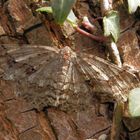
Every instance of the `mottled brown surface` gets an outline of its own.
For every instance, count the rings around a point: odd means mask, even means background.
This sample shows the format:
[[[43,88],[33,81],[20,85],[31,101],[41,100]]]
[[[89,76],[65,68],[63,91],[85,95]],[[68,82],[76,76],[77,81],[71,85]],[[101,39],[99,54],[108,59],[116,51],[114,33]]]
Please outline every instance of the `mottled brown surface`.
[[[39,112],[33,110],[27,102],[22,99],[16,97],[14,93],[14,84],[6,81],[0,80],[0,140],[59,140],[84,140],[87,138],[97,138],[103,134],[109,134],[111,123],[112,110],[109,104],[101,104],[99,110],[96,105],[90,110],[73,114],[67,114],[63,112],[56,109],[51,108],[44,112],[43,111]],[[45,16],[40,15],[36,13],[34,7],[37,7],[33,3],[26,0],[6,0],[8,1],[2,0],[0,3],[0,44],[37,44],[49,46],[54,45],[61,47],[68,45],[76,49],[77,52],[80,51],[88,50],[88,52],[104,58],[106,58],[104,46],[100,43],[94,41],[77,33],[75,33],[74,29],[70,27],[66,24],[63,29],[57,27],[54,23],[50,22],[50,17],[45,18]],[[135,25],[140,25],[135,23],[135,17],[132,15],[127,16],[127,12],[124,8],[119,6],[120,12],[122,12],[121,17],[121,29],[122,33],[118,43],[119,48],[121,57],[123,61],[123,65],[132,67],[138,70],[140,69],[139,57],[140,59],[139,46],[138,42],[140,42],[139,33],[139,27],[135,28]],[[77,10],[75,10],[79,18],[82,18],[82,16],[87,15],[91,18],[92,17],[100,16],[99,4],[92,0],[87,1],[82,1],[76,4]],[[139,140],[140,133],[139,128],[139,119],[135,120],[124,119],[124,124],[127,129],[123,129],[124,133],[122,131],[122,140],[128,140],[128,136],[130,140]]]

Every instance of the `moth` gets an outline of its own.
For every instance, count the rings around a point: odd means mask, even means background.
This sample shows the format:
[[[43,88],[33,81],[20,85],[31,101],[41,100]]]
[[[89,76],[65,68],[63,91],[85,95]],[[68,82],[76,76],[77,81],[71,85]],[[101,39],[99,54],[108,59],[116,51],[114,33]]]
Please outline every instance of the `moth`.
[[[113,100],[122,101],[124,102],[127,101],[127,92],[133,88],[138,86],[140,82],[136,75],[105,60],[96,56],[87,54],[81,52],[77,53],[67,46],[61,49],[55,47],[31,45],[0,45],[0,78],[6,80],[10,80],[16,83],[16,89],[15,94],[23,98],[32,104],[33,107],[40,110],[46,107],[52,106],[57,107],[63,110],[69,110],[86,109],[93,102],[92,98],[94,93],[98,93],[98,96],[102,96],[105,98],[109,98]]]

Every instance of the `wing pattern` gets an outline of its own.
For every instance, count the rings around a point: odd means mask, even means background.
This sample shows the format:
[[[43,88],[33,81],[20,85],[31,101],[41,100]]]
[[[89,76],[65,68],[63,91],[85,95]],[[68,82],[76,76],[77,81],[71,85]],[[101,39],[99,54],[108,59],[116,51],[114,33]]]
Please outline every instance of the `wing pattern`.
[[[16,94],[24,97],[27,101],[31,102],[34,108],[41,109],[46,106],[54,106],[58,107],[63,110],[70,110],[78,108],[86,108],[92,101],[92,92],[106,93],[107,96],[108,94],[112,99],[115,95],[115,99],[122,99],[126,100],[126,94],[123,94],[124,91],[128,92],[127,91],[139,84],[139,79],[137,79],[135,75],[117,67],[109,62],[95,56],[82,53],[77,54],[68,47],[60,49],[44,46],[38,46],[24,45],[20,46],[12,45],[0,45],[0,77],[6,80],[12,80],[16,82],[17,88]]]

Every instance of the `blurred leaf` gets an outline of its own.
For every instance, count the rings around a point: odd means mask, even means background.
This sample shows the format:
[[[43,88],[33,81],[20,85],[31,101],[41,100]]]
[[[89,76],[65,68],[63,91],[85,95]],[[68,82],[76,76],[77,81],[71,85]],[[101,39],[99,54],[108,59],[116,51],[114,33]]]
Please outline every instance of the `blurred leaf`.
[[[129,94],[129,111],[132,117],[136,117],[140,116],[140,88],[136,88],[132,90],[131,90]]]
[[[77,18],[73,12],[72,9],[69,14],[70,15],[68,15],[66,20],[71,24],[73,25],[71,26],[76,26],[77,24]],[[43,7],[39,8],[35,11],[40,12],[45,12],[53,14],[51,13],[53,13],[52,8],[53,7]]]
[[[137,9],[138,6],[140,6],[140,0],[128,0],[128,5],[129,13],[134,13]]]
[[[120,34],[119,18],[119,15],[117,11],[111,11],[103,18],[104,30],[104,34],[105,36],[109,36],[112,35],[114,42],[117,42],[118,39]]]
[[[73,12],[72,10],[71,10],[67,18],[67,21],[73,25],[71,26],[77,25],[77,18]]]
[[[52,8],[53,7],[42,7],[40,8],[39,8],[35,11],[39,12],[42,12],[53,13]]]
[[[53,11],[53,15],[56,22],[60,24],[64,24],[63,23],[66,19],[72,7],[76,0],[51,0],[51,2],[52,6],[51,4]]]

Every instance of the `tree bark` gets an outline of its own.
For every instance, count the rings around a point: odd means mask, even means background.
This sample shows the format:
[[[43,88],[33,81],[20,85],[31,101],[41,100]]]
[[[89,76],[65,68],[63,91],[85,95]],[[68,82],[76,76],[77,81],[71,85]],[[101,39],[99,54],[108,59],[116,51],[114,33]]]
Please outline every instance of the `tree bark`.
[[[97,139],[104,136],[104,138],[110,134],[111,120],[113,109],[111,108],[113,105],[109,103],[101,103],[95,99],[95,104],[92,109],[87,111],[70,114],[65,113],[56,109],[52,108],[46,109],[48,110],[38,112],[38,111],[31,108],[30,104],[22,99],[17,98],[14,94],[14,83],[8,81],[0,80],[0,140],[69,140],[83,140],[91,138]],[[39,45],[54,46],[61,48],[65,46],[69,46],[77,51],[85,51],[90,54],[93,54],[102,58],[106,59],[106,49],[102,43],[93,40],[78,33],[71,27],[69,23],[65,22],[64,26],[60,26],[54,23],[53,19],[50,15],[46,14],[40,14],[35,11],[39,4],[39,2],[32,2],[28,0],[2,0],[0,3],[0,44],[19,44],[19,48],[21,44]],[[136,21],[135,17],[127,14],[127,12],[120,5],[116,4],[114,7],[122,12],[121,17],[121,27],[122,33],[120,38],[118,42],[118,46],[123,62],[123,66],[132,66],[136,69],[140,70],[139,60],[140,54],[136,55],[139,51],[139,45],[140,39],[139,35],[140,29],[140,23]],[[93,17],[95,18],[101,15],[100,8],[98,2],[91,0],[86,1],[78,1],[74,8],[75,13],[78,18],[82,18],[85,14],[92,21]],[[127,131],[123,130],[121,139],[124,140],[128,138],[133,139],[136,134],[130,131],[126,133]],[[95,23],[99,30],[96,34],[102,34],[101,23]],[[128,121],[124,121],[124,125],[127,126],[128,125]],[[129,35],[133,41],[130,41]],[[137,134],[140,135],[140,133],[138,130]],[[127,19],[123,17],[127,15]],[[134,57],[136,61],[132,61]],[[137,138],[134,140],[139,140]],[[127,49],[125,48],[127,45]]]

